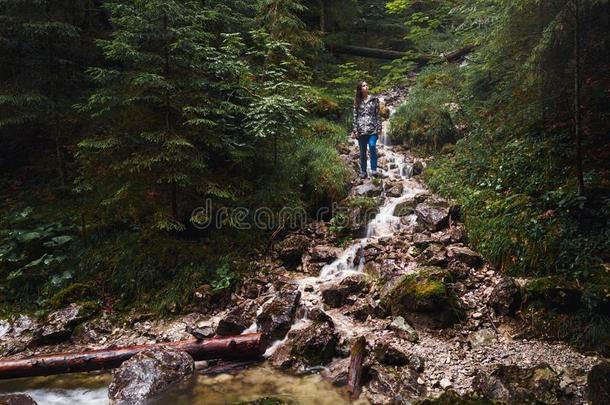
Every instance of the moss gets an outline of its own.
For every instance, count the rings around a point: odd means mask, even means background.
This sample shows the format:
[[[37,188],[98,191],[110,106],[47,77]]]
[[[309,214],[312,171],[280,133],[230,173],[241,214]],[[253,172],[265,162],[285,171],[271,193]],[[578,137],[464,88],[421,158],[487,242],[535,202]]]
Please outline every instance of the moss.
[[[242,402],[238,405],[289,405],[293,404],[293,402],[285,401],[284,400],[272,397],[265,397],[250,401],[246,402]]]
[[[87,284],[81,283],[73,283],[58,292],[51,297],[49,302],[51,309],[58,309],[70,304],[71,303],[87,299],[93,299],[97,298],[93,288]]]
[[[448,277],[448,273],[442,269],[437,267],[428,266],[419,268],[417,273],[405,275],[395,287],[385,296],[381,304],[395,315],[399,315],[405,312],[412,311],[424,312],[438,309],[445,305],[448,301],[448,295],[444,280]]]

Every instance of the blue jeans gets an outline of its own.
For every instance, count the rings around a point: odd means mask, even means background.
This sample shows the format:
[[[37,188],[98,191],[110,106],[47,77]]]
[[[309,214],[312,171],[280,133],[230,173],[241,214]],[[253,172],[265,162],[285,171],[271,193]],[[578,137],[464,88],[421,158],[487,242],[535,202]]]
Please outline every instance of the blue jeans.
[[[376,145],[378,138],[378,134],[372,134],[368,135],[365,135],[358,137],[359,148],[360,152],[360,167],[361,173],[367,173],[367,145],[368,145],[370,154],[371,166],[372,171],[377,171],[377,156]]]

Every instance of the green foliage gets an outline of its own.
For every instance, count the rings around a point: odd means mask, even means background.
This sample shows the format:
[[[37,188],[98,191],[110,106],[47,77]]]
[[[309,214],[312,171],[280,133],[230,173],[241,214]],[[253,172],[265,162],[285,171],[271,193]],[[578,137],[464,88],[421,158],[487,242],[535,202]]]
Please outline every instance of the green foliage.
[[[400,141],[414,148],[422,147],[429,151],[437,151],[447,144],[455,142],[459,134],[456,126],[461,121],[459,101],[455,95],[454,90],[459,79],[459,73],[453,68],[435,68],[427,68],[419,77],[416,85],[411,89],[408,100],[400,106],[391,117],[389,135],[395,141]]]

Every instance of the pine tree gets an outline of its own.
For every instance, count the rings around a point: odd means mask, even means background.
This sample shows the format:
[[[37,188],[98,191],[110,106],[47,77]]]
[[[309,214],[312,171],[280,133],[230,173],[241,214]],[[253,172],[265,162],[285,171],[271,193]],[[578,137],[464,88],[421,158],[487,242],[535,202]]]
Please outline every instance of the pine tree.
[[[234,160],[235,145],[240,143],[239,117],[242,113],[245,98],[242,84],[248,80],[248,66],[238,58],[243,46],[238,34],[220,35],[210,30],[222,17],[194,1],[132,1],[108,3],[116,30],[110,39],[97,41],[111,66],[88,69],[98,88],[79,109],[90,114],[100,124],[96,132],[79,143],[78,156],[83,166],[83,174],[76,189],[93,191],[103,208],[109,209],[111,215],[162,230],[182,230],[186,227],[180,202],[186,198],[195,198],[209,193],[227,196],[227,186],[219,184],[213,170]]]
[[[0,130],[4,136],[1,140],[5,149],[14,153],[18,150],[24,155],[28,152],[36,154],[55,156],[55,165],[60,185],[65,187],[67,179],[64,145],[73,141],[72,131],[76,122],[72,105],[83,94],[86,83],[82,69],[95,54],[91,49],[90,32],[95,28],[88,1],[70,0],[5,0],[0,2],[0,92]],[[19,158],[13,157],[19,164]]]

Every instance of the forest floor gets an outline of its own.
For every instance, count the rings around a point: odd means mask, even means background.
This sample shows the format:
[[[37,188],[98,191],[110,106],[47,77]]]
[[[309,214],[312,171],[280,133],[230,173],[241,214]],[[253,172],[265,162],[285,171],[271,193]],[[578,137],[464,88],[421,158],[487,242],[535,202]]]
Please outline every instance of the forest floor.
[[[379,145],[379,163],[382,175],[377,179],[353,180],[349,201],[374,201],[376,215],[367,222],[362,207],[351,207],[346,216],[355,220],[354,235],[366,232],[366,237],[353,239],[346,246],[325,223],[311,223],[306,228],[285,234],[273,247],[272,253],[259,259],[259,271],[243,280],[227,306],[214,304],[212,294],[200,293],[202,311],[171,319],[156,320],[143,313],[115,324],[111,314],[105,313],[80,325],[68,334],[70,338],[59,343],[36,345],[36,330],[50,326],[25,316],[12,323],[0,322],[1,346],[8,355],[20,357],[49,352],[81,350],[189,339],[193,330],[201,335],[230,334],[262,331],[271,335],[275,341],[265,355],[271,367],[295,374],[318,372],[337,385],[345,384],[351,345],[356,337],[365,336],[368,350],[363,396],[372,403],[403,403],[417,398],[434,397],[451,388],[462,395],[474,392],[492,398],[510,402],[585,403],[587,372],[604,358],[594,354],[580,353],[564,343],[524,338],[522,331],[528,316],[511,308],[523,280],[507,279],[467,246],[465,230],[451,204],[430,192],[418,173],[425,167],[426,159],[415,157],[404,147]],[[382,94],[391,111],[405,98],[404,89]],[[358,150],[355,141],[344,152],[344,158],[357,169]]]

